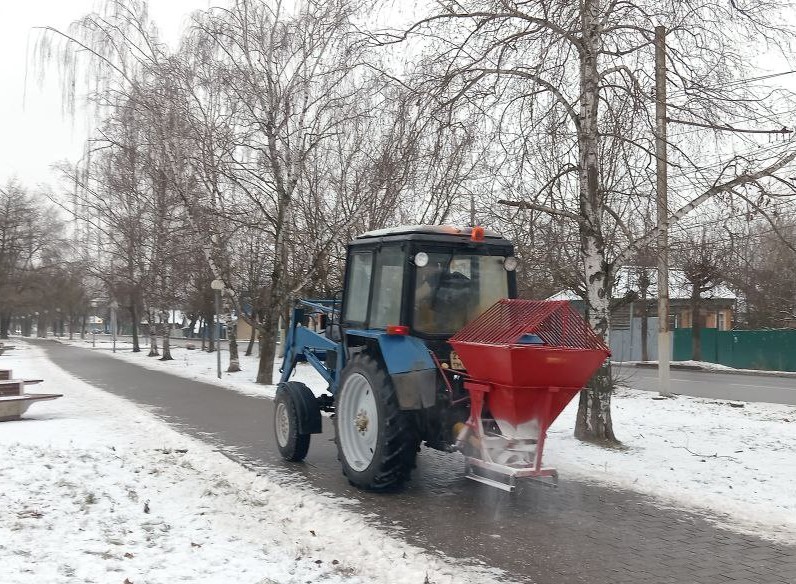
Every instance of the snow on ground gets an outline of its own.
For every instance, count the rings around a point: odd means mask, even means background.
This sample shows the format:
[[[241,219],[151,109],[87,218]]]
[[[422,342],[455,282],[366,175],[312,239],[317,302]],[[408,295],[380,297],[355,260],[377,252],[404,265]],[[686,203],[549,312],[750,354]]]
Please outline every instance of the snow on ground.
[[[737,370],[731,367],[725,365],[709,362],[688,360],[686,361],[671,361],[670,365],[674,367],[679,365],[682,366],[698,368],[706,370],[732,372]],[[621,365],[630,365],[634,366],[641,365],[658,366],[658,360],[653,360],[651,361],[625,361],[618,363]]]
[[[740,369],[716,363],[692,360],[686,360],[682,361],[671,361],[672,367],[682,366],[700,369],[706,371],[763,375],[787,377],[796,377],[796,372],[790,371],[761,370],[757,369]],[[621,365],[637,366],[643,364],[657,367],[659,361],[656,360],[652,361],[626,361],[618,363]]]
[[[0,581],[4,584],[110,582],[136,584],[171,582],[264,584],[392,582],[399,583],[495,582],[494,573],[459,566],[386,535],[327,497],[295,487],[288,488],[242,468],[204,443],[181,434],[129,402],[86,384],[50,363],[41,349],[16,341],[16,348],[2,356],[0,367],[13,369],[15,377],[46,379],[32,391],[64,393],[57,401],[35,403],[21,421],[0,422]]]
[[[785,541],[796,542],[796,455],[796,407],[746,402],[743,407],[735,407],[726,401],[681,396],[660,401],[654,393],[622,388],[614,397],[612,411],[615,430],[625,449],[607,449],[580,442],[573,437],[577,400],[573,401],[551,427],[545,452],[547,464],[558,468],[563,475],[634,490],[654,497],[666,506],[711,511],[725,526]],[[216,378],[216,355],[179,348],[173,349],[174,361],[164,362],[146,356],[146,350],[136,354],[129,351],[129,344],[127,350],[114,354],[120,358],[252,394],[273,396],[275,387],[255,384],[256,359],[242,357],[242,372],[230,374],[224,372],[220,381]],[[305,382],[317,393],[322,393],[326,385],[308,364],[300,364],[294,379]],[[226,369],[228,353],[222,352],[222,371]],[[98,343],[96,350],[110,351]],[[78,346],[91,347],[81,341]]]

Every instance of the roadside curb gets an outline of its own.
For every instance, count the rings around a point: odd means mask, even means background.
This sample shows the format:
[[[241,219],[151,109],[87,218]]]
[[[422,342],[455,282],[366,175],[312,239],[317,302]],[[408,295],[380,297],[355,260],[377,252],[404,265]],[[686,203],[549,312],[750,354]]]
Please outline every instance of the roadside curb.
[[[699,371],[708,373],[750,376],[778,377],[783,378],[796,378],[796,372],[776,371],[765,371],[730,369],[716,369],[708,368],[697,365],[690,365],[671,363],[669,369],[678,370],[682,370]],[[621,366],[649,369],[658,369],[658,363],[652,363],[638,362],[636,363],[622,363]]]

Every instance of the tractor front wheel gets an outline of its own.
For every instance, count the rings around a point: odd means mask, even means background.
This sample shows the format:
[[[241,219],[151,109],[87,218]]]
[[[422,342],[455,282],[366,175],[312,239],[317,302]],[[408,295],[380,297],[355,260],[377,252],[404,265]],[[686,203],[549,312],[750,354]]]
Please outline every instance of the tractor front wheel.
[[[278,449],[283,459],[293,462],[303,461],[308,452],[310,441],[310,434],[300,432],[298,415],[298,406],[296,402],[296,393],[306,387],[297,382],[287,382],[278,388],[274,403],[274,431]],[[292,384],[300,387],[289,387],[288,384]]]
[[[405,414],[400,410],[394,387],[388,374],[378,361],[367,355],[361,354],[353,357],[342,372],[340,389],[337,393],[335,403],[335,417],[336,443],[344,474],[353,485],[368,490],[381,490],[398,486],[407,479],[414,464],[417,444]]]

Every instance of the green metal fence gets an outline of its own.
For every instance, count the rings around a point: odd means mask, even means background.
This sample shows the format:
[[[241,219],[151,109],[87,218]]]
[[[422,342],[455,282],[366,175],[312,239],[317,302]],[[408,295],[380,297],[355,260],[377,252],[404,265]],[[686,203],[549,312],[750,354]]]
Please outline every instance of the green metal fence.
[[[796,371],[796,329],[736,331],[718,331],[714,329],[701,329],[701,338],[702,360],[737,368],[750,369],[789,371]],[[692,332],[690,328],[674,329],[673,360],[690,360],[692,356]]]

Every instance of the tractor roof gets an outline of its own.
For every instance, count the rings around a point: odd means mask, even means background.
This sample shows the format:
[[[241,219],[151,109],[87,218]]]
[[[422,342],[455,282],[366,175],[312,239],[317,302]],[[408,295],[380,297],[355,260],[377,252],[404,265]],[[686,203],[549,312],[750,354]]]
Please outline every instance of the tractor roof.
[[[461,242],[470,241],[473,227],[460,227],[448,225],[410,225],[381,229],[367,232],[356,237],[353,243],[364,243],[364,240],[373,240],[377,239],[385,241],[413,240],[443,242]],[[489,230],[483,230],[483,238],[482,243],[493,244],[511,245],[511,243],[496,232]]]

